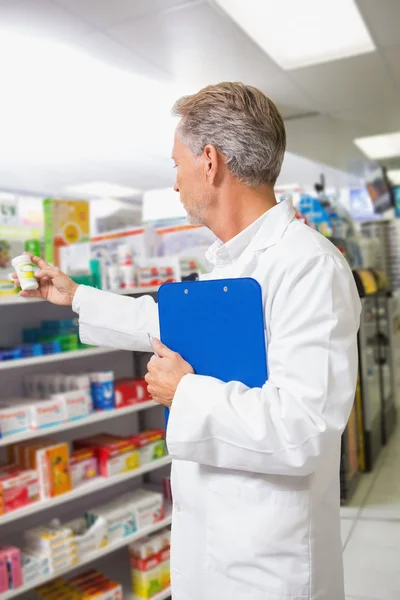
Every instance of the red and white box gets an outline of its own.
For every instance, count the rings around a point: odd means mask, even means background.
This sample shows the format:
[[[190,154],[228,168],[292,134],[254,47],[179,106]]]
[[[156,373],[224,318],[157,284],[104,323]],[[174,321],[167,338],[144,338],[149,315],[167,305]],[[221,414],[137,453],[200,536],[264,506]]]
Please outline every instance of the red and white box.
[[[142,402],[150,401],[152,399],[147,389],[147,384],[145,380],[140,378],[123,378],[125,379],[120,379],[115,382],[115,404],[116,408],[121,408],[133,405]]]

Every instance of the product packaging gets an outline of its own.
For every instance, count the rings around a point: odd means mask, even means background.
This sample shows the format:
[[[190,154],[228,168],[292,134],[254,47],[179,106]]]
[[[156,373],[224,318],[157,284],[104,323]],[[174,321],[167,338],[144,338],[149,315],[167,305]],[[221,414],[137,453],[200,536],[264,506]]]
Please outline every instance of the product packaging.
[[[0,514],[21,508],[39,500],[39,490],[38,477],[35,470],[30,470],[22,469],[17,465],[3,465],[0,469]]]
[[[147,384],[144,379],[128,378],[120,379],[115,381],[115,407],[120,408],[132,405],[138,403],[148,401],[152,399],[147,389]]]
[[[28,585],[34,582],[50,575],[50,565],[49,561],[47,557],[43,557],[37,556],[33,553],[29,553],[25,551],[21,551],[21,555],[22,575],[24,585]]]
[[[76,519],[66,524],[73,532],[79,560],[80,560],[108,545],[108,534],[107,523],[103,517],[100,517],[94,522],[90,526],[87,519],[83,518]]]
[[[46,499],[66,493],[72,490],[71,474],[70,470],[69,453],[68,444],[64,443],[54,442],[50,440],[46,442],[46,446],[38,448],[34,446],[30,451],[30,462],[31,466],[36,468],[38,474],[41,499]]]
[[[16,272],[19,280],[21,289],[24,291],[33,291],[39,289],[39,284],[34,274],[37,267],[31,263],[29,256],[25,254],[17,256],[12,260],[12,265]]]
[[[170,586],[170,530],[166,530],[147,537],[129,546],[133,589],[135,595],[146,600]]]
[[[131,535],[137,531],[136,522],[133,507],[128,503],[122,501],[122,498],[103,506],[88,510],[86,514],[87,522],[92,525],[97,523],[98,519],[103,519],[106,525],[107,536],[108,544],[112,544],[117,541]]]
[[[6,558],[0,554],[0,593],[6,592],[9,588],[8,587],[8,568]]]
[[[124,438],[105,434],[102,434],[81,440],[75,440],[74,445],[75,449],[88,448],[95,448],[99,464],[99,472],[101,476],[108,477],[124,473],[138,468],[140,459],[137,444],[134,438]]]
[[[163,430],[149,430],[141,432],[135,436],[135,439],[139,448],[140,458],[140,466],[142,466],[163,457],[167,454],[166,444],[164,439],[165,433]]]
[[[94,448],[85,448],[71,452],[70,463],[72,483],[73,490],[80,485],[88,482],[98,476],[98,462],[97,453]]]
[[[163,497],[161,493],[145,489],[138,489],[138,490],[124,494],[121,498],[121,502],[132,507],[136,521],[136,529],[139,530],[153,525],[159,522],[165,518],[165,513]]]
[[[18,405],[14,406],[12,402],[0,404],[0,437],[4,437],[24,432],[29,430],[29,410],[28,406],[24,406]]]
[[[0,546],[0,563],[3,557],[5,559],[7,564],[8,576],[8,585],[9,589],[16,589],[20,587],[23,582],[21,560],[21,554],[19,549],[13,546]]]
[[[95,372],[91,374],[91,386],[94,409],[97,410],[113,410],[115,407],[114,382],[114,373],[111,371]]]
[[[80,390],[71,390],[58,394],[52,395],[52,400],[60,403],[63,409],[63,416],[65,421],[73,421],[88,417],[93,411],[93,401],[90,391]]]
[[[46,262],[60,267],[60,248],[66,245],[87,242],[89,239],[89,203],[85,201],[59,200],[46,199],[44,203],[45,235],[45,245],[44,252]]]

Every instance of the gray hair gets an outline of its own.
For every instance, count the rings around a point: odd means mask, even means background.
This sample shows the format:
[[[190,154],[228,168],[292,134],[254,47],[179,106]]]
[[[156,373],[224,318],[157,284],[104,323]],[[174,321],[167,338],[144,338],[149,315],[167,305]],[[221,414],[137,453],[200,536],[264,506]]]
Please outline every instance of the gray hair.
[[[177,135],[195,156],[200,156],[207,144],[211,144],[224,155],[229,171],[247,186],[254,187],[263,184],[274,185],[280,173],[286,146],[286,136],[284,122],[275,104],[262,92],[255,87],[233,82],[226,82],[214,85],[207,86],[195,94],[180,98],[174,105],[172,111],[174,115],[182,118],[177,130]]]

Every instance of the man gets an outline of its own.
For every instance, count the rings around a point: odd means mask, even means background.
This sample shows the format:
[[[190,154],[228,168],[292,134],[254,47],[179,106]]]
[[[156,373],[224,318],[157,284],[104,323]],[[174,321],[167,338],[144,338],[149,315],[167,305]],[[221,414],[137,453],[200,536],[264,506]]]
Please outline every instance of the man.
[[[350,269],[341,254],[323,237],[294,218],[294,210],[286,203],[277,205],[273,191],[285,152],[285,127],[276,106],[260,90],[238,83],[224,83],[208,87],[175,103],[174,112],[181,117],[176,133],[173,154],[177,172],[175,188],[192,222],[207,225],[220,240],[208,251],[208,260],[215,266],[210,278],[253,277],[262,285],[268,353],[269,381],[261,388],[249,389],[236,381],[226,384],[212,378],[197,376],[184,360],[157,341],[154,348],[161,357],[150,361],[146,378],[154,400],[171,408],[167,439],[173,462],[173,486],[172,587],[174,600],[344,600],[339,505],[339,471],[341,436],[351,409],[355,392],[360,304]],[[34,257],[39,268],[40,295],[57,304],[71,304],[80,317],[80,334],[83,342],[125,349],[150,351],[147,333],[159,334],[157,306],[149,296],[135,300],[76,285],[57,270]]]

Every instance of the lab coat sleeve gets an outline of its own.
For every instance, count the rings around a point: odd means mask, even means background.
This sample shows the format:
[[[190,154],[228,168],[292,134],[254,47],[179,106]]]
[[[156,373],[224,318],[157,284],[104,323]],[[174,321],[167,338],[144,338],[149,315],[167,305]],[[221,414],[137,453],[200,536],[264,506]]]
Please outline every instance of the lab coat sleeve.
[[[238,382],[224,383],[213,378],[194,375],[186,375],[179,385],[172,404],[167,435],[169,452],[173,458],[223,468],[268,474],[291,475],[309,475],[315,471],[320,461],[340,446],[340,436],[348,419],[354,398],[357,368],[357,333],[359,324],[360,304],[350,269],[339,256],[319,255],[314,258],[292,262],[274,291],[269,310],[270,342],[268,353],[269,381],[261,388],[250,389]]]
[[[75,295],[72,308],[79,316],[79,333],[82,342],[93,345],[110,347],[125,350],[131,350],[151,352],[148,334],[159,337],[158,306],[151,296],[143,296],[136,299],[130,298],[80,285]]]

